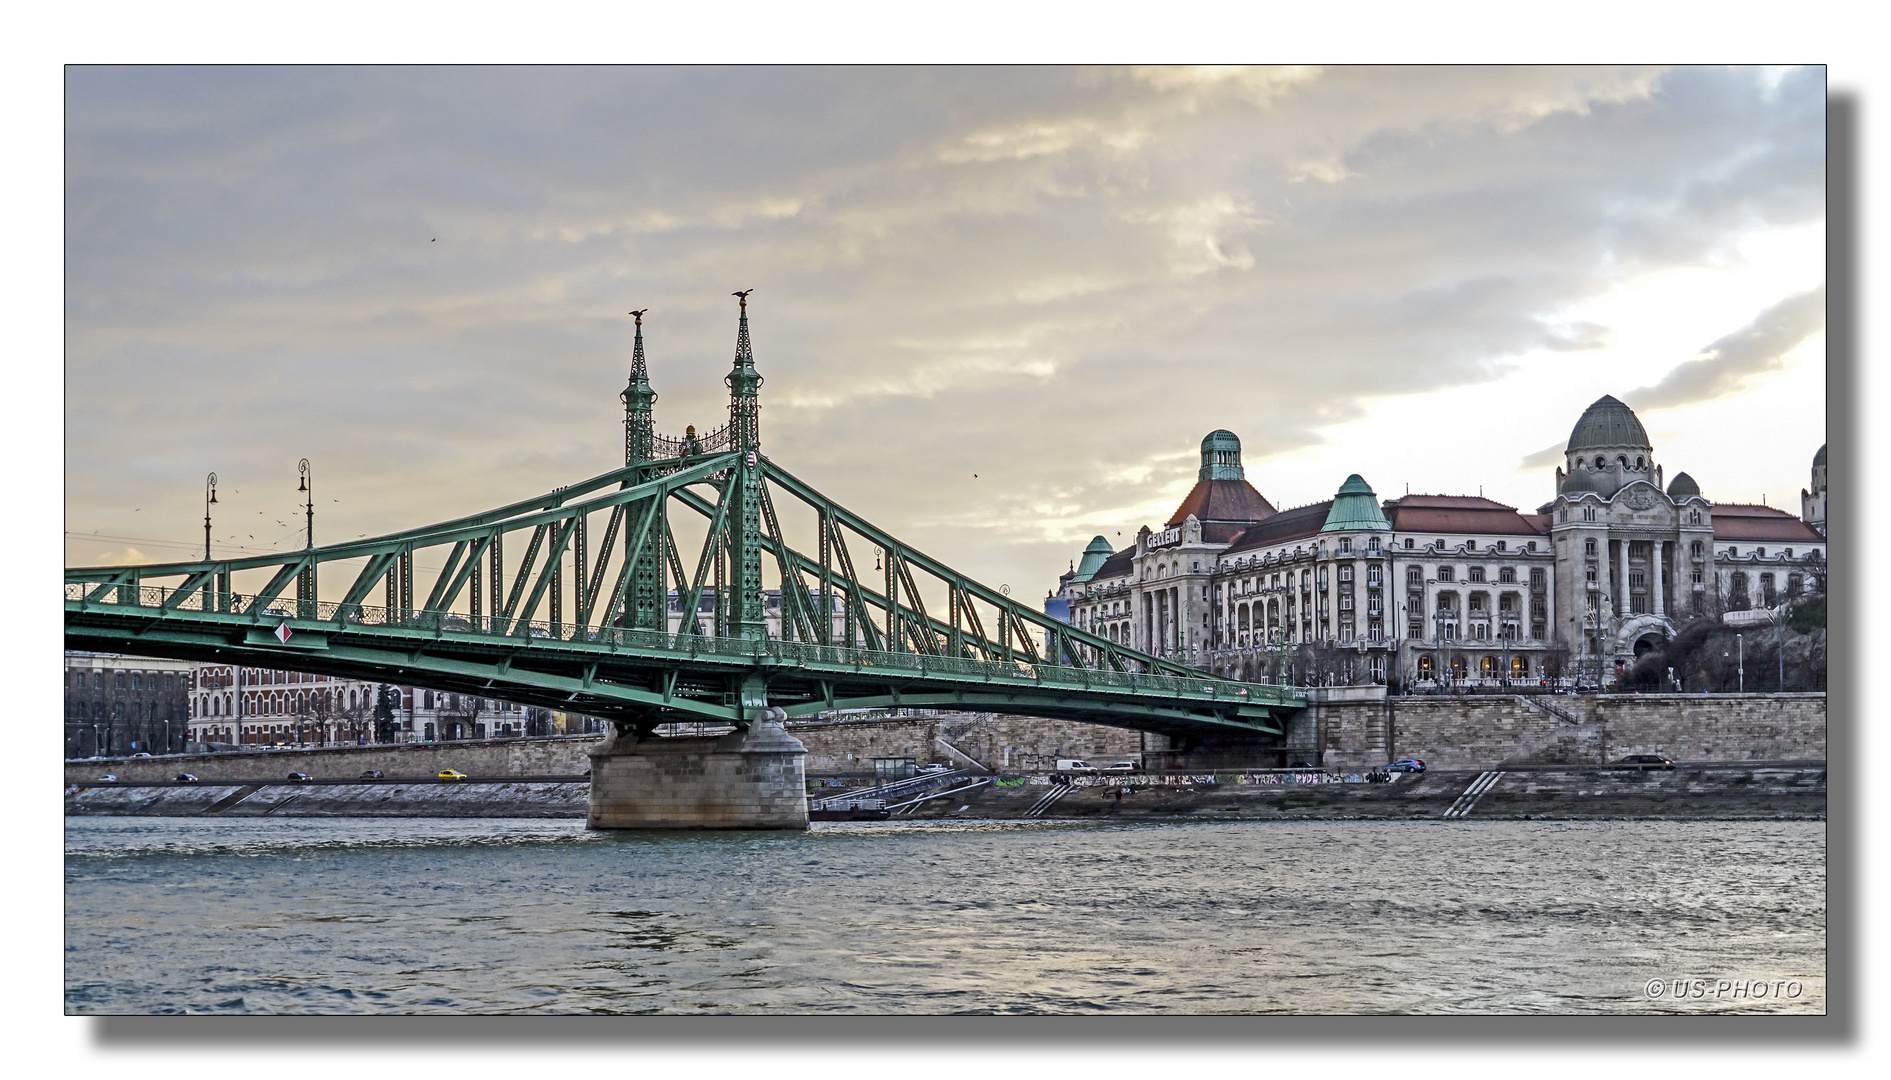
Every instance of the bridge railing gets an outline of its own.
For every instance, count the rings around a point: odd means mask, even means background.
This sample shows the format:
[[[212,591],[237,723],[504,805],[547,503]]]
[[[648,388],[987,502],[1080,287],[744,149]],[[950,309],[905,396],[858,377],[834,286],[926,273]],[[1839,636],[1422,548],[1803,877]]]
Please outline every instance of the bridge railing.
[[[373,627],[490,638],[520,638],[534,643],[590,645],[759,660],[768,659],[844,667],[1005,680],[1025,684],[1126,691],[1260,704],[1292,697],[1278,687],[1241,683],[1210,675],[1195,677],[1104,670],[1016,660],[1006,661],[915,652],[891,652],[773,639],[748,639],[533,620],[509,620],[504,617],[326,602],[309,603],[280,596],[262,605],[256,596],[198,590],[182,595],[170,587],[67,582],[64,599],[87,608],[144,608],[248,618],[261,627],[294,620],[300,630],[317,629],[309,624],[328,624],[339,630]]]

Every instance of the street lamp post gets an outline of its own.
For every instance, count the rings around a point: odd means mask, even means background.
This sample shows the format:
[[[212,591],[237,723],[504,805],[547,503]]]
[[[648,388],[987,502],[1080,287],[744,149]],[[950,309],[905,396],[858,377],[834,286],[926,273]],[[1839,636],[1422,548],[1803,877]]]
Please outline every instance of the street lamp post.
[[[1779,622],[1778,645],[1778,691],[1784,692],[1784,655],[1786,639],[1786,621],[1789,604],[1782,602],[1779,608],[1778,618]]]
[[[309,459],[304,458],[299,460],[299,486],[298,490],[305,493],[306,548],[313,548],[312,521],[313,517],[312,496],[312,476]]]
[[[1743,635],[1736,633],[1736,641],[1738,653],[1737,659],[1738,687],[1738,693],[1744,693],[1744,658]]]
[[[1509,627],[1500,621],[1499,625],[1503,643],[1502,662],[1502,668],[1500,674],[1502,684],[1507,690],[1510,686],[1510,638]]]
[[[206,478],[206,511],[204,520],[205,536],[205,554],[204,558],[207,563],[211,560],[211,532],[212,526],[210,506],[217,504],[215,489],[217,482],[217,475],[212,471]]]

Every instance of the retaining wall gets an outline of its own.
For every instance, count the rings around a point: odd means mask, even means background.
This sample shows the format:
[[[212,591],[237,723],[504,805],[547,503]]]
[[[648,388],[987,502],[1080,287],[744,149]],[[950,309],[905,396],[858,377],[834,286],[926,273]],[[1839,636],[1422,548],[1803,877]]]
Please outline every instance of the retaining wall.
[[[434,777],[440,770],[453,769],[475,776],[575,776],[590,768],[586,751],[600,740],[593,734],[480,741],[449,742],[175,755],[146,759],[125,758],[65,763],[65,782],[85,784],[108,772],[127,782],[167,781],[179,773],[189,772],[206,780],[281,781],[291,771],[307,772],[319,778],[353,778],[368,770],[379,769],[388,777]]]
[[[1474,769],[1526,764],[1601,765],[1627,754],[1654,753],[1687,762],[1824,761],[1826,757],[1826,696],[1822,693],[1729,695],[1610,695],[1545,697],[1388,698],[1384,703],[1324,705],[1323,743],[1327,767],[1371,766],[1392,758],[1418,757],[1437,769]]]
[[[954,714],[936,717],[871,721],[828,721],[792,724],[788,730],[808,748],[804,766],[809,774],[871,773],[875,757],[910,757],[921,763],[934,762],[962,766],[965,762],[939,745],[939,739],[991,771],[1048,771],[1059,757],[1087,759],[1098,765],[1126,758],[1134,759],[1143,749],[1142,733],[1113,727],[1001,714]]]
[[[1601,764],[1632,753],[1659,753],[1683,762],[1825,761],[1826,698],[1821,692],[1804,694],[1396,697],[1375,701],[1328,701],[1298,713],[1289,721],[1285,752],[1230,748],[1216,757],[1207,743],[1194,754],[1170,752],[1167,740],[1124,729],[1019,716],[970,714],[891,720],[794,723],[788,731],[808,748],[804,766],[809,774],[870,773],[874,757],[911,757],[918,761],[963,765],[939,740],[996,772],[1049,771],[1058,757],[1083,757],[1098,765],[1148,752],[1150,766],[1180,769],[1278,764],[1303,758],[1331,768],[1366,768],[1411,755],[1441,769],[1484,769],[1506,764]],[[183,771],[211,780],[281,780],[290,770],[346,779],[377,768],[390,777],[429,777],[448,767],[476,776],[567,776],[585,773],[597,735],[171,756],[65,763],[66,783],[88,783],[109,772],[127,781],[167,780]]]

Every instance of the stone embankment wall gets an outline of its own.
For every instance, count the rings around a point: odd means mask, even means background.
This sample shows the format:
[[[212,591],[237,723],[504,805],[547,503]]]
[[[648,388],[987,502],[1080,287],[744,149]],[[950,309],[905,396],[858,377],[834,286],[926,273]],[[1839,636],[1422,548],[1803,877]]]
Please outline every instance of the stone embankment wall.
[[[1059,757],[1086,759],[1099,766],[1115,760],[1136,758],[1143,748],[1143,735],[1132,730],[1055,720],[999,714],[952,714],[936,717],[874,721],[826,721],[790,724],[788,731],[808,748],[804,766],[808,774],[872,773],[874,757],[910,757],[921,763],[936,762],[962,767],[967,763],[952,750],[994,772],[1050,771]]]
[[[1147,752],[1149,766],[1181,771],[1281,764],[1303,759],[1330,768],[1368,768],[1405,755],[1422,758],[1435,769],[1479,769],[1528,764],[1594,765],[1635,753],[1656,753],[1689,762],[1824,761],[1826,754],[1826,695],[1808,694],[1399,697],[1362,701],[1327,701],[1299,713],[1289,721],[1285,752],[1205,745],[1194,752],[1172,752],[1163,738],[1111,727],[1006,715],[958,715],[873,721],[792,722],[787,731],[806,746],[805,770],[812,775],[872,772],[875,757],[910,757],[920,761],[964,765],[959,753],[998,773],[1050,772],[1058,757],[1080,757],[1099,765]],[[351,778],[376,768],[390,777],[429,777],[448,767],[479,777],[581,775],[590,765],[586,754],[599,737],[583,736],[177,756],[66,763],[66,783],[86,784],[109,772],[128,782],[165,781],[183,771],[207,780],[281,780],[292,770],[322,778]]]
[[[105,785],[72,789],[65,795],[65,814],[99,816],[328,817],[584,818],[590,791],[589,782],[543,783],[418,782],[408,783],[369,783],[341,784],[216,784],[137,786]]]
[[[586,752],[600,740],[597,734],[496,740],[321,748],[289,751],[248,751],[65,763],[65,782],[86,784],[109,772],[126,782],[168,781],[178,773],[191,773],[205,780],[280,781],[291,771],[305,772],[320,778],[353,778],[368,770],[380,770],[389,778],[433,778],[440,770],[453,769],[478,777],[521,776],[575,776],[585,773],[590,765]]]
[[[1480,769],[1510,765],[1599,765],[1628,754],[1651,753],[1691,762],[1824,761],[1826,756],[1826,699],[1823,693],[1794,694],[1620,695],[1525,697],[1396,697],[1377,702],[1329,704],[1317,708],[1326,767],[1366,767],[1400,757],[1419,757],[1436,769]]]

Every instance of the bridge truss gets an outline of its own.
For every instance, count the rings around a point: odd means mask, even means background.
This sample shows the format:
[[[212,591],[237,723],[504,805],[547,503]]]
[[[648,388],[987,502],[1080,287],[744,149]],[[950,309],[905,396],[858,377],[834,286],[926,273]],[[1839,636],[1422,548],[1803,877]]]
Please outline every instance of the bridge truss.
[[[919,551],[828,498],[760,453],[752,372],[744,304],[729,426],[703,438],[663,439],[647,426],[650,392],[637,390],[642,364],[641,326],[627,410],[627,466],[490,511],[412,530],[284,554],[136,566],[68,568],[64,577],[67,647],[308,671],[340,677],[406,683],[596,716],[633,730],[689,720],[747,724],[769,706],[799,717],[850,709],[904,707],[1016,713],[1115,725],[1191,738],[1208,733],[1279,734],[1285,713],[1304,704],[1290,688],[1233,682],[1128,648],[1032,610]]]

